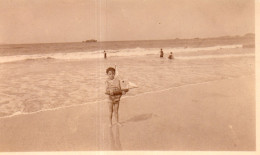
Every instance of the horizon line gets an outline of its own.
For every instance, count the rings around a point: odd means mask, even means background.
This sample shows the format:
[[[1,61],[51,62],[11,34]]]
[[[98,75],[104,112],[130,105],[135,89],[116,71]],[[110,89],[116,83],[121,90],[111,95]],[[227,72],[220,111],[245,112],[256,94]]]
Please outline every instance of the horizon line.
[[[176,40],[184,40],[201,39],[209,39],[225,37],[242,37],[249,34],[255,35],[255,32],[249,32],[242,35],[228,35],[213,37],[205,37],[201,38],[197,37],[187,38],[179,38],[177,37],[173,39],[161,39],[155,40],[157,39],[149,40],[121,40],[105,41],[98,41],[94,43],[98,43],[113,42],[120,42],[137,41],[159,41]],[[64,42],[42,42],[26,43],[0,43],[0,45],[21,45],[38,44],[57,44],[74,43],[85,43],[86,45],[86,42],[82,42],[84,41],[86,40],[84,40],[82,41],[78,41]],[[86,39],[89,40],[97,40],[95,39]],[[90,41],[89,43],[91,43]]]

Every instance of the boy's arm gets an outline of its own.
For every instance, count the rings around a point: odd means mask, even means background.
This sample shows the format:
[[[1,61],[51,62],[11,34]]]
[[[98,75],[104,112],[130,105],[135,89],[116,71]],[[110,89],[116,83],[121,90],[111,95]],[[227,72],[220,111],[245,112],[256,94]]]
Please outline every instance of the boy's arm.
[[[105,93],[106,95],[110,95],[110,92],[108,87],[108,83],[109,82],[105,81]]]

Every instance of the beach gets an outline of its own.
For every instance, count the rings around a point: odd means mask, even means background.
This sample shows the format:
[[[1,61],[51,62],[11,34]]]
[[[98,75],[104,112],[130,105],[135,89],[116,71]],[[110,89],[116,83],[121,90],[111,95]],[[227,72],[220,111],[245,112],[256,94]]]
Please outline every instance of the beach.
[[[138,150],[201,151],[254,151],[256,143],[255,134],[255,49],[251,47],[244,47],[243,44],[250,44],[247,39],[227,40],[215,39],[199,39],[191,40],[156,41],[112,42],[104,43],[107,48],[107,59],[103,59],[103,50],[99,50],[102,43],[37,44],[25,45],[5,45],[0,47],[0,151],[8,152],[41,151],[88,151],[111,150]],[[131,90],[121,98],[119,111],[121,126],[108,127],[108,107],[105,93],[106,68],[116,66],[121,79],[135,83],[138,87]],[[164,58],[159,58],[159,45],[163,46]],[[174,59],[170,60],[167,58],[170,52],[173,52]]]
[[[198,151],[251,151],[255,150],[255,98],[254,93],[255,81],[254,76],[245,76],[243,77],[219,80],[188,85],[161,91],[148,93],[131,97],[126,97],[121,100],[120,109],[120,122],[124,125],[120,127],[114,126],[112,128],[106,127],[107,119],[106,115],[108,110],[106,102],[101,102],[55,110],[46,111],[33,114],[15,116],[10,118],[0,119],[0,151],[77,151],[120,150],[166,150],[177,151],[181,150]]]

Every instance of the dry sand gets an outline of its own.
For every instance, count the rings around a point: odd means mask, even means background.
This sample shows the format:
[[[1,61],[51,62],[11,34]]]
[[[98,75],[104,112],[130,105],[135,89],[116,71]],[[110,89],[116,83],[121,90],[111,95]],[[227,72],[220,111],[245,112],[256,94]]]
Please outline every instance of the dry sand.
[[[133,97],[127,97],[122,99],[120,107],[120,120],[124,126],[118,127],[114,125],[112,129],[107,127],[107,119],[106,115],[108,110],[106,103],[102,102],[49,111],[41,112],[34,114],[23,115],[0,119],[0,151],[72,151],[105,150],[186,150],[216,151],[218,150],[227,151],[238,151],[245,150],[252,151],[256,149],[255,142],[255,80],[253,75],[234,79],[228,79],[217,81],[179,87],[164,91],[144,94]]]

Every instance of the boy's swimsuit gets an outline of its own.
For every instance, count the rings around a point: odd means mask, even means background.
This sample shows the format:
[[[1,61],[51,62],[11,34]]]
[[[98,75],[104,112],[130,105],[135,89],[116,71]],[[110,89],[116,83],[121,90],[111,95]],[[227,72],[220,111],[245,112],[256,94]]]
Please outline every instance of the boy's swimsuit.
[[[108,94],[109,96],[109,100],[113,102],[121,101],[120,100],[120,99],[122,95],[120,84],[120,80],[116,78],[112,79],[114,80],[107,79],[109,80],[106,80],[106,94]],[[113,91],[113,95],[110,95],[110,89],[111,90]]]

